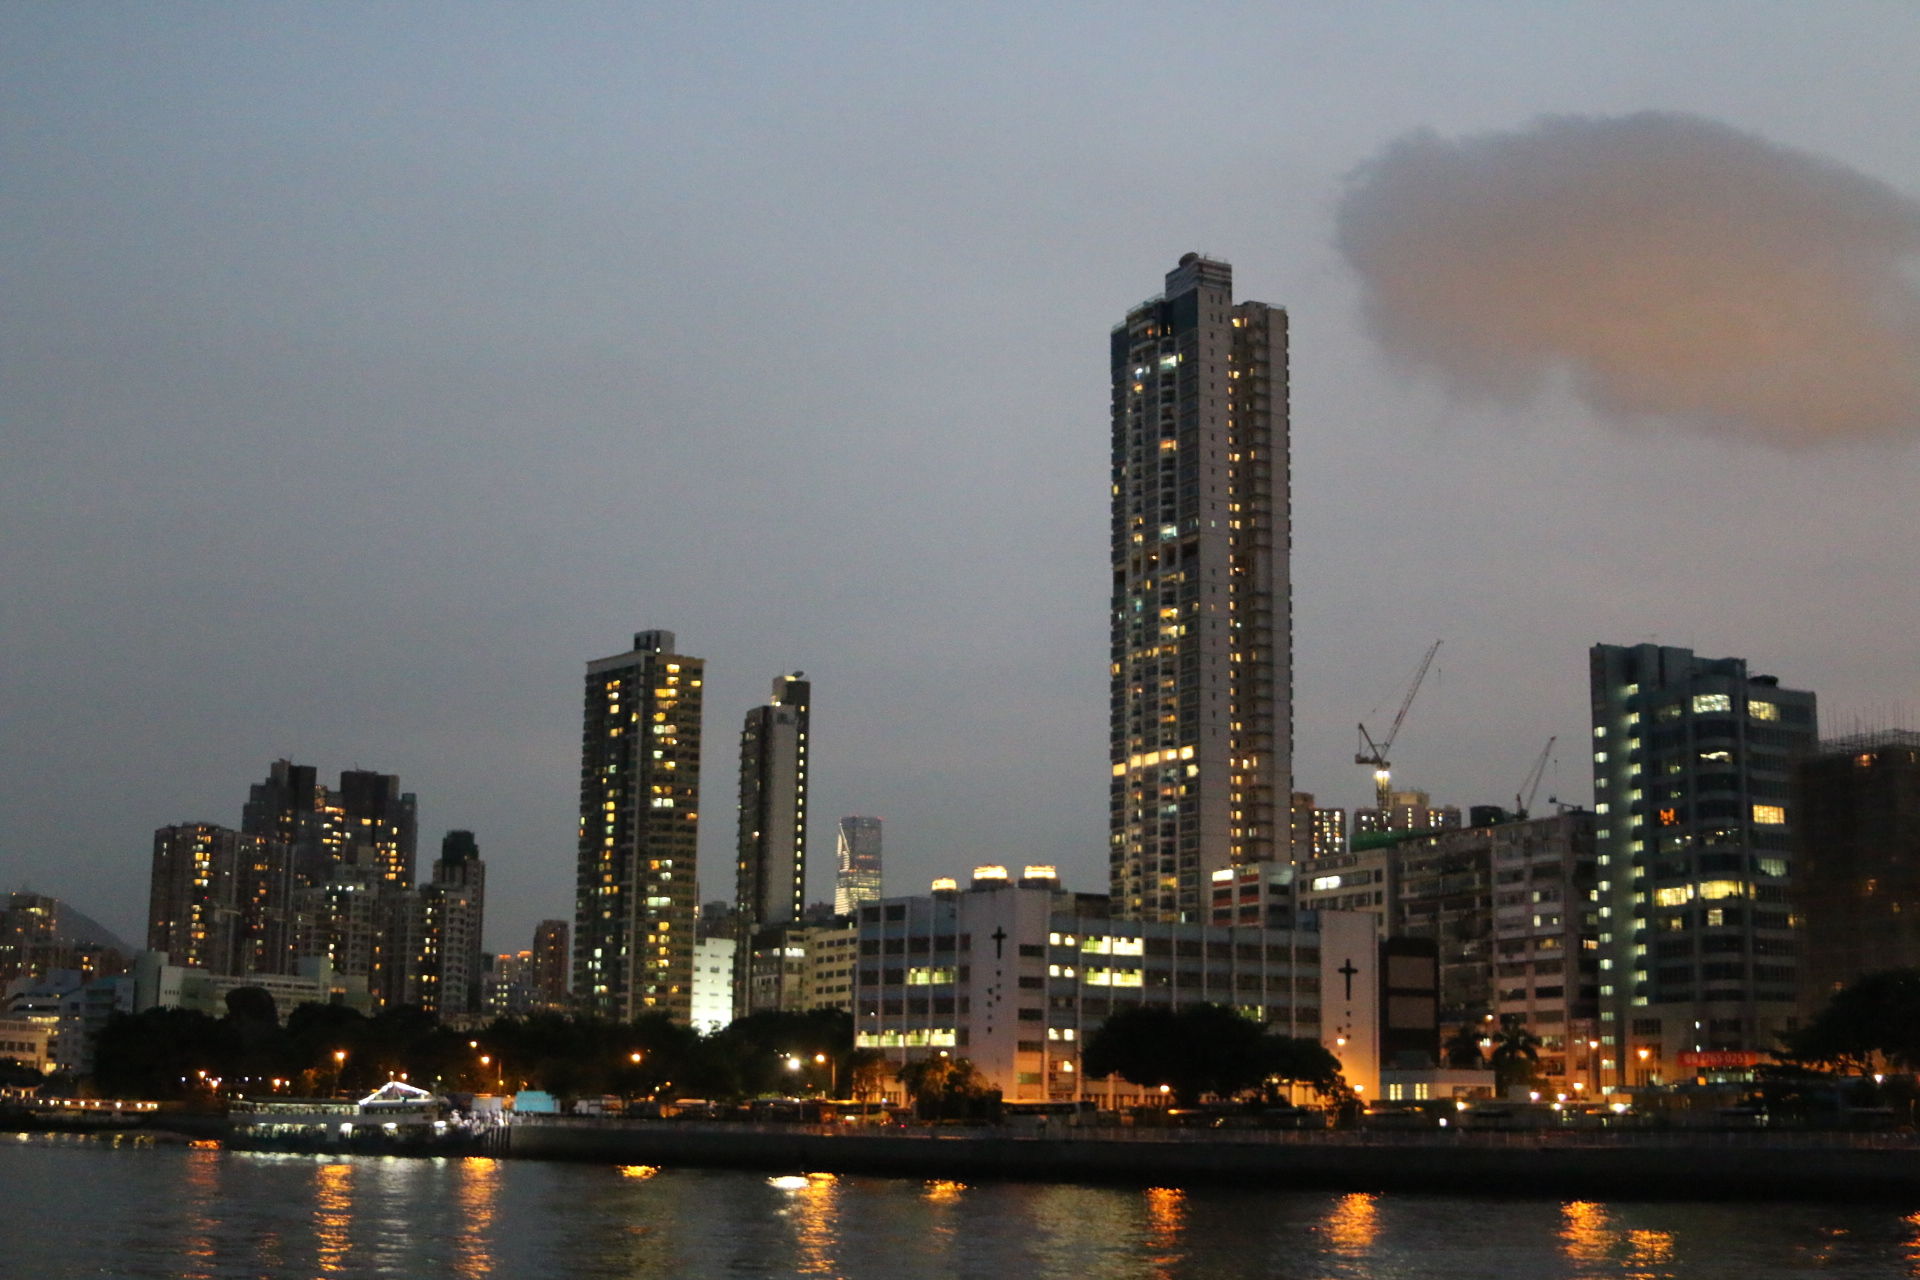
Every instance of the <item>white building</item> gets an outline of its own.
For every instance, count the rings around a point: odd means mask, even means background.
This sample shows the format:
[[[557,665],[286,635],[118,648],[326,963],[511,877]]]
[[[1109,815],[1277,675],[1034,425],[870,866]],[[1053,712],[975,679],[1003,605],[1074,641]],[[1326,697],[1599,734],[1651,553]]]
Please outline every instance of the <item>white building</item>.
[[[735,941],[732,937],[712,937],[696,941],[693,974],[691,1026],[703,1034],[710,1034],[728,1025],[733,1019],[734,1004],[733,996]]]
[[[982,867],[966,890],[943,880],[929,896],[885,899],[860,908],[854,994],[855,1046],[879,1049],[900,1063],[944,1052],[969,1059],[1009,1100],[1089,1098],[1122,1106],[1145,1095],[1126,1081],[1084,1081],[1079,1063],[1086,1038],[1115,1011],[1141,1005],[1171,1007],[1208,1002],[1230,1005],[1279,1034],[1319,1039],[1341,1060],[1347,1081],[1368,1096],[1377,1096],[1380,1066],[1380,950],[1372,917],[1328,911],[1293,929],[1116,919],[1105,896],[1063,891],[1050,868],[1028,867],[1017,881],[1000,867]]]

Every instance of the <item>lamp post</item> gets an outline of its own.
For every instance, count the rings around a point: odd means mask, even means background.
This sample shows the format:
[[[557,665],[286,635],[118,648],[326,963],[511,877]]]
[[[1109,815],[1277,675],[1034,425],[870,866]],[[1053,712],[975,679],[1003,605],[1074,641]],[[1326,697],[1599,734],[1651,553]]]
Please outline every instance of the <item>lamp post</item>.
[[[347,1050],[339,1049],[332,1054],[336,1069],[336,1078],[333,1093],[337,1095],[343,1092],[343,1073],[344,1063],[348,1056]]]
[[[816,1065],[827,1065],[829,1069],[829,1097],[837,1097],[837,1061],[829,1055],[821,1052],[817,1052],[812,1056]]]

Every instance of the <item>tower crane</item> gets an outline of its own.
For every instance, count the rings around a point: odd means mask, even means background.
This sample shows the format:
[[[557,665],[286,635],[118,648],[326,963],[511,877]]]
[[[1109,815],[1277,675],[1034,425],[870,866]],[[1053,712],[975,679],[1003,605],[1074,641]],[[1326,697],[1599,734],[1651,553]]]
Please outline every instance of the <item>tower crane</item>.
[[[1391,800],[1391,771],[1387,755],[1403,724],[1414,699],[1441,644],[1438,639],[1427,649],[1387,734],[1377,744],[1363,723],[1358,725],[1358,743],[1354,763],[1373,767],[1378,806],[1383,822]]]
[[[1544,769],[1548,762],[1551,751],[1557,739],[1557,734],[1550,737],[1532,767],[1515,798],[1515,809],[1516,819],[1525,819],[1542,780]]]

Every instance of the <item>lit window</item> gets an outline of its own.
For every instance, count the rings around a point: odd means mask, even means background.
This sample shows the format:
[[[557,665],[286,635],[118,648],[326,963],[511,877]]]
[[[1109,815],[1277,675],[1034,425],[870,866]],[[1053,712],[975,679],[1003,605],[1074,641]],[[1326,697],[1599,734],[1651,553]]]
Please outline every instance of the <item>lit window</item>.
[[[1769,702],[1752,700],[1749,703],[1749,712],[1752,719],[1762,721],[1777,721],[1780,717],[1777,705]]]
[[[1696,714],[1714,712],[1727,712],[1732,710],[1731,696],[1727,694],[1699,694],[1694,696],[1692,703],[1693,710]]]
[[[1775,825],[1785,824],[1786,820],[1785,810],[1782,806],[1757,804],[1752,807],[1752,819],[1756,824]]]

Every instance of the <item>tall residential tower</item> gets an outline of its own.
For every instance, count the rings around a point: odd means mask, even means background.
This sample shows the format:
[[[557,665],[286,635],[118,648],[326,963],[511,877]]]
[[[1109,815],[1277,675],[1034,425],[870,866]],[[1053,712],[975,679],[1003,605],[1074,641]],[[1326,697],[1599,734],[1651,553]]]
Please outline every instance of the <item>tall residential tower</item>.
[[[804,903],[806,834],[807,766],[810,684],[797,672],[774,679],[769,703],[749,710],[741,732],[737,854],[736,927],[747,935],[762,926],[798,920]]]
[[[664,1012],[684,1023],[690,1019],[697,890],[696,873],[703,661],[676,653],[672,631],[636,633],[632,650],[588,663],[585,685],[573,975],[574,993],[580,1010],[624,1021],[645,1012]]]
[[[1227,866],[1289,858],[1292,728],[1289,435],[1286,314],[1258,302],[1234,303],[1230,265],[1188,253],[1165,279],[1165,293],[1138,306],[1112,332],[1110,875],[1114,910],[1124,918],[1201,920],[1207,916],[1210,875]]]

